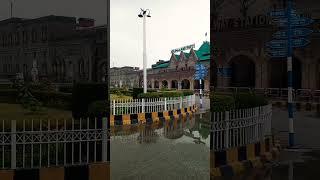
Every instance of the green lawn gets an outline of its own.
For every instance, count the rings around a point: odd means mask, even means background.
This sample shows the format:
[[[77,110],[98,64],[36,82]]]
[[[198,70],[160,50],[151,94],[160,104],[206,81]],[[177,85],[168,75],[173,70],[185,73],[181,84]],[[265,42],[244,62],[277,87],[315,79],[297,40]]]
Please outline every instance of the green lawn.
[[[46,108],[43,112],[39,113],[33,113],[25,109],[19,104],[12,104],[0,103],[0,120],[14,120],[33,119],[53,119],[68,118],[66,119],[72,118],[72,113],[71,111],[67,111],[49,108]]]
[[[132,99],[132,97],[131,96],[119,95],[114,94],[110,94],[110,96],[111,100],[124,99]]]

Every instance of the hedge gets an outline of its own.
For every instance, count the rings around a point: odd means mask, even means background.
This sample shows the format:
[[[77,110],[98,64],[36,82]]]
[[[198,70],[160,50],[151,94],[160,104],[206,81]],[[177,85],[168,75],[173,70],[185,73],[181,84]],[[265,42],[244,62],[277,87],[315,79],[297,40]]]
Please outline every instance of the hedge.
[[[72,93],[73,89],[73,87],[71,86],[61,86],[63,87],[59,87],[59,91],[63,93]]]
[[[78,83],[73,86],[72,101],[72,113],[74,118],[88,117],[88,110],[89,104],[90,104],[96,101],[108,101],[109,99],[108,84],[104,83]],[[108,107],[109,106],[105,107],[108,108]]]
[[[89,117],[102,117],[107,116],[105,115],[109,112],[107,112],[107,108],[108,104],[107,101],[95,101],[91,103],[90,103],[88,107],[88,113]]]
[[[232,95],[225,95],[211,94],[210,97],[211,111],[217,112],[228,111],[234,109],[243,109],[256,107],[263,106],[268,104],[268,100],[265,97],[257,95],[253,93],[236,93]]]
[[[144,93],[143,88],[133,88],[132,93],[132,95],[133,99],[137,99],[139,94],[143,93],[143,91]]]
[[[195,93],[191,90],[182,90],[183,96],[189,96],[194,94]]]
[[[235,101],[233,97],[232,96],[222,95],[215,95],[210,97],[211,109],[211,111],[218,112],[222,112],[231,110],[235,108]]]
[[[72,108],[72,94],[70,93],[55,92],[39,91],[31,91],[31,94],[38,100],[43,103],[44,106],[49,107],[58,108],[56,109],[71,110]]]
[[[137,99],[139,95],[144,93],[144,89],[142,88],[133,88],[132,90],[131,97],[132,95],[133,99]],[[154,89],[153,89],[148,89],[147,92],[150,93],[154,93],[158,91]]]
[[[237,93],[233,95],[233,97],[235,100],[235,105],[237,109],[251,108],[259,106],[263,106],[268,104],[268,100],[264,97],[263,96],[259,96],[253,93]]]
[[[138,98],[152,98],[169,97],[178,97],[191,95],[190,92],[176,91],[161,91],[159,92],[154,92],[142,93],[138,95]]]

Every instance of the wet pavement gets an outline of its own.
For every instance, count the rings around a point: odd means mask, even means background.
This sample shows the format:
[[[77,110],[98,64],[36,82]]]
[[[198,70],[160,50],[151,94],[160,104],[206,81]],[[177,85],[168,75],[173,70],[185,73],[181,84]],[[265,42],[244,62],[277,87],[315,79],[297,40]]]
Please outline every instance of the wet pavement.
[[[117,132],[119,136],[113,136],[111,143],[111,179],[118,180],[147,180],[151,179],[156,180],[174,179],[189,180],[209,180],[209,151],[210,131],[206,125],[210,118],[208,113],[200,115],[197,115],[177,123],[159,124],[151,127],[147,126],[137,128],[133,131],[124,135],[125,130]],[[261,169],[256,169],[236,177],[230,178],[216,178],[214,179],[231,180],[281,180],[285,179],[292,180],[319,180],[318,172],[320,161],[320,134],[319,130],[320,124],[320,119],[318,115],[314,113],[302,112],[297,112],[295,124],[296,130],[296,139],[300,149],[282,150],[279,161],[272,164],[267,164],[265,168]],[[277,134],[283,136],[283,143],[286,143],[287,125],[287,114],[286,110],[274,109],[272,118],[274,130]]]

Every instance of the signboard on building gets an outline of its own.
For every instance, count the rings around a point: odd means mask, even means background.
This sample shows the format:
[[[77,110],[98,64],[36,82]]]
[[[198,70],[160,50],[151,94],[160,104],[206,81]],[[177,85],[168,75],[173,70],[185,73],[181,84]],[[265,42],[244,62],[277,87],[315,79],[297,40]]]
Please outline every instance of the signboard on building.
[[[186,46],[176,49],[174,49],[170,52],[173,53],[184,51],[190,49],[195,48],[195,44],[193,44],[191,45]]]

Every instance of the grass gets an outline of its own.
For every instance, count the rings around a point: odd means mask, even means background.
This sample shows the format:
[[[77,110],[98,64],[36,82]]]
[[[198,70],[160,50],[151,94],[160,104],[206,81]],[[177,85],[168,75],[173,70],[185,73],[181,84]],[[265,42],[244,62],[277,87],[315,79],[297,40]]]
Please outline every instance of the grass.
[[[111,101],[112,100],[121,99],[132,99],[132,97],[131,96],[119,95],[114,94],[110,94]]]
[[[25,109],[19,104],[14,104],[0,103],[0,120],[21,120],[26,119],[24,120],[31,119],[53,119],[68,118],[72,118],[72,112],[70,111],[65,111],[51,108],[47,108],[42,112],[31,112]]]

